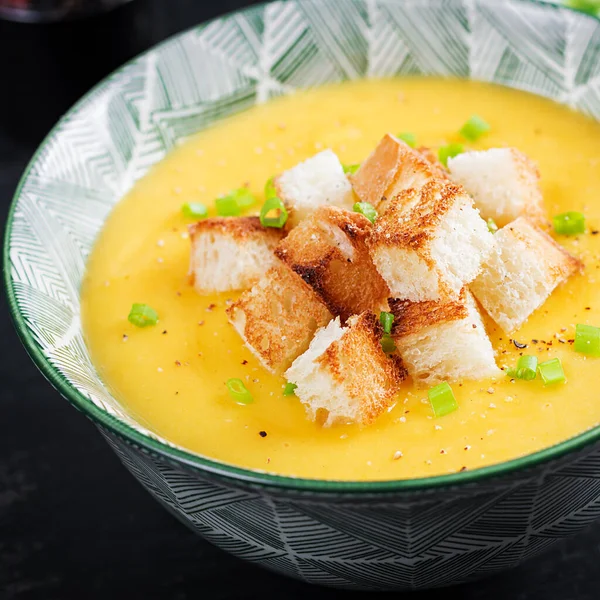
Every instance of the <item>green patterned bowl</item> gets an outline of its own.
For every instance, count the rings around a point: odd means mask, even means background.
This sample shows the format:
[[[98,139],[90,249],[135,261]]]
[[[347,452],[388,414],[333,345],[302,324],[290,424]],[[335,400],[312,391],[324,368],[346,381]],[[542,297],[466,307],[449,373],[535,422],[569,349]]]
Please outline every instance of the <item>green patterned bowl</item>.
[[[218,19],[173,38],[125,66],[93,90],[62,119],[37,152],[19,185],[9,218],[4,251],[5,280],[12,314],[28,353],[51,383],[76,407],[93,420],[129,470],[170,511],[205,538],[237,556],[309,582],[349,588],[402,590],[454,584],[506,569],[582,528],[600,515],[600,430],[596,429],[534,455],[479,470],[429,479],[381,482],[330,482],[285,478],[238,468],[184,451],[142,428],[108,393],[90,361],[80,330],[79,289],[87,256],[107,214],[132,183],[182,139],[223,117],[297,88],[347,79],[403,75],[442,75],[490,81],[540,94],[570,105],[600,119],[600,21],[553,3],[518,0],[292,0],[264,5]]]

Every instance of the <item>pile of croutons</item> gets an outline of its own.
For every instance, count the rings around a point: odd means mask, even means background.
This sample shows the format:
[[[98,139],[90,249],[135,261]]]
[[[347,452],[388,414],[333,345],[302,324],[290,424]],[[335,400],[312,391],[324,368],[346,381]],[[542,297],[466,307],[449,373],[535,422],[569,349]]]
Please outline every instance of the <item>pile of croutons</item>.
[[[230,217],[205,219],[191,227],[192,250],[191,269],[196,290],[200,293],[245,290],[228,309],[228,319],[264,367],[270,372],[285,375],[312,418],[328,425],[338,422],[370,423],[392,404],[403,380],[410,376],[415,385],[428,386],[465,379],[481,379],[502,375],[480,314],[479,304],[507,334],[519,328],[562,282],[582,268],[582,263],[564,250],[544,230],[547,226],[537,167],[517,149],[505,148],[463,153],[449,160],[447,170],[427,148],[415,149],[388,133],[355,173],[347,175],[336,155],[328,149],[276,177],[273,184],[290,217],[284,228],[263,227],[258,217]],[[352,209],[357,201],[374,209],[372,219]],[[384,332],[380,312],[393,314],[393,325]],[[487,223],[490,218],[502,228],[494,234]]]

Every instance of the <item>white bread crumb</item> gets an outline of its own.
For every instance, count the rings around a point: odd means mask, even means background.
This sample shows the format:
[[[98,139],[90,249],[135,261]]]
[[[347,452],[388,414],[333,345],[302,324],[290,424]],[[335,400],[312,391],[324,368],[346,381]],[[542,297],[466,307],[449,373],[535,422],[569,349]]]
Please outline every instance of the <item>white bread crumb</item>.
[[[558,285],[583,268],[583,264],[525,217],[521,217],[495,233],[496,247],[484,264],[482,272],[469,287],[487,312],[506,333],[510,333],[520,327],[536,309],[540,307]]]
[[[546,226],[547,220],[544,210],[542,194],[539,183],[540,176],[537,166],[524,154],[514,148],[493,148],[485,151],[466,152],[448,160],[448,166],[453,179],[464,186],[468,193],[474,198],[475,204],[484,219],[492,218],[498,226],[502,227],[520,216],[527,216],[539,226]]]
[[[286,374],[287,380],[297,385],[295,392],[305,406],[310,419],[322,421],[325,427],[337,423],[355,422],[368,425],[390,406],[406,373],[399,358],[386,356],[381,348],[382,331],[377,318],[373,313],[365,312],[348,320],[348,327],[342,328],[338,317],[330,322],[328,326],[318,331],[306,352],[296,359]]]
[[[309,216],[319,207],[325,205],[331,205],[351,208],[352,204],[351,185],[336,154],[332,150],[327,149],[300,163],[294,167],[284,172],[275,179],[274,183],[278,196],[282,199],[289,211],[289,225],[294,226]]]
[[[190,268],[190,277],[196,291],[201,294],[248,289],[277,261],[272,251],[284,235],[280,229],[262,227],[258,217],[217,217],[200,221],[189,228],[191,243]]]

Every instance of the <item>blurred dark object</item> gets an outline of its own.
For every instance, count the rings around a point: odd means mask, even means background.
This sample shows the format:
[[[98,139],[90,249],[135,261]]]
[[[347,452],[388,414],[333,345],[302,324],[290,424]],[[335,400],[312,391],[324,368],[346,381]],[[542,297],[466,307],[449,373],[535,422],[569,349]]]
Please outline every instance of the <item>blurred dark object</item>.
[[[110,10],[117,6],[132,1],[130,0],[0,0],[0,17],[23,22],[47,22],[89,16]]]

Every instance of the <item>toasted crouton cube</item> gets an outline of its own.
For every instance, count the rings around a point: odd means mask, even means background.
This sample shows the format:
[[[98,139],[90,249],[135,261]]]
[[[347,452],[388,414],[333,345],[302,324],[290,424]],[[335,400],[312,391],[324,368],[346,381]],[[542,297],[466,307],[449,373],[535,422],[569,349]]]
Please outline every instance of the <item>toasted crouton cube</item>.
[[[373,264],[366,245],[366,239],[372,230],[372,224],[367,218],[360,214],[336,207],[327,206],[318,209],[281,241],[275,250],[275,254],[310,285],[334,315],[340,315],[343,323],[351,316],[367,310],[376,310],[386,307],[390,291]]]
[[[390,308],[395,318],[392,334],[401,357],[415,384],[419,386],[432,386],[445,381],[455,381],[465,379],[482,379],[501,375],[501,371],[495,363],[494,352],[475,302],[469,291],[463,290],[458,300],[453,302],[438,302],[432,301],[416,303],[405,300],[390,300]]]
[[[356,422],[360,424],[369,424],[391,404],[406,373],[398,356],[388,357],[381,348],[382,329],[376,316],[368,311],[349,319],[347,327],[341,327],[339,317],[330,322],[328,326],[318,331],[306,352],[296,359],[286,374],[288,380],[297,385],[295,392],[305,406],[311,419],[321,421],[327,426],[340,422]]]
[[[544,209],[542,193],[539,184],[540,175],[537,166],[529,158],[518,150],[513,148],[495,148],[484,151],[464,153],[448,160],[448,165],[453,179],[464,186],[467,191],[475,200],[475,204],[484,219],[492,218],[498,226],[502,227],[520,216],[526,216],[539,226],[547,226],[547,220]]]
[[[373,232],[368,241],[373,262],[390,289],[392,297],[419,302],[431,300],[455,301],[464,286],[472,281],[480,272],[482,263],[489,254],[494,244],[494,238],[463,188],[455,184],[434,180],[424,185],[420,191],[413,189],[403,192],[389,202],[387,210],[375,223]]]
[[[537,227],[525,217],[521,217],[495,233],[496,247],[485,262],[481,273],[470,286],[472,292],[495,322],[507,333],[517,330],[547,299],[555,288],[576,272],[583,269],[583,263],[571,255],[548,235]]]
[[[267,272],[251,289],[244,292],[227,310],[228,318],[248,347],[257,357],[266,369],[273,373],[281,373],[290,366],[295,359],[307,349],[316,330],[325,325],[332,319],[332,315],[310,287],[296,274],[278,260],[276,265]]]
[[[412,188],[418,189],[433,178],[445,178],[446,174],[442,167],[430,162],[431,154],[427,151],[424,155],[419,151],[413,149],[404,142],[387,133],[374,151],[361,165],[360,169],[354,175],[350,176],[353,188],[360,200],[372,204],[380,213],[384,212],[387,202],[402,191]]]
[[[289,225],[294,226],[307,217],[319,207],[325,205],[352,207],[351,185],[337,156],[332,150],[328,149],[321,152],[279,175],[274,182],[275,188],[279,197],[283,200],[289,213]]]
[[[201,294],[247,289],[255,283],[276,260],[273,250],[284,234],[280,229],[263,227],[258,217],[217,217],[200,221],[189,228],[191,243],[190,273],[192,283],[196,291]]]

